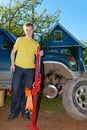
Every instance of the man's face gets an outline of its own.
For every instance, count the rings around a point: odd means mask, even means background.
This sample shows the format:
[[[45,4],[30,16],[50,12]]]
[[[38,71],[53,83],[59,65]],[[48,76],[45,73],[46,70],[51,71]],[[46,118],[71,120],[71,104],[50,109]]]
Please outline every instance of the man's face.
[[[25,26],[24,29],[25,34],[28,38],[32,38],[33,32],[34,32],[32,26]]]

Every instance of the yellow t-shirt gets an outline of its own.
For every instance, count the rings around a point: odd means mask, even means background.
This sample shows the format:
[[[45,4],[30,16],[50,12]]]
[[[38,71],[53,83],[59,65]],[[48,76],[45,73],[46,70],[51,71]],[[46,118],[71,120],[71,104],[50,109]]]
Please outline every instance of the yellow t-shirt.
[[[25,37],[19,37],[16,41],[15,46],[14,44],[14,49],[17,50],[17,53],[15,61],[15,65],[16,65],[23,68],[35,68],[34,59],[35,61],[35,56],[37,49],[37,48],[39,45],[36,41],[32,39],[28,39],[28,38],[24,36]]]

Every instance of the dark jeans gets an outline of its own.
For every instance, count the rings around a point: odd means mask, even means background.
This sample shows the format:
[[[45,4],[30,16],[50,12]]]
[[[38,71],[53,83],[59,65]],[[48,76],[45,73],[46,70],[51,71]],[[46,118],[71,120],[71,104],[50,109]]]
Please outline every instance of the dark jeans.
[[[18,115],[20,111],[21,111],[24,116],[25,113],[25,106],[26,102],[25,93],[25,87],[29,87],[27,88],[32,89],[32,85],[34,77],[34,69],[24,69],[17,66],[16,66],[15,70],[13,74],[12,85],[12,97],[11,108],[10,110],[11,114],[16,115]]]

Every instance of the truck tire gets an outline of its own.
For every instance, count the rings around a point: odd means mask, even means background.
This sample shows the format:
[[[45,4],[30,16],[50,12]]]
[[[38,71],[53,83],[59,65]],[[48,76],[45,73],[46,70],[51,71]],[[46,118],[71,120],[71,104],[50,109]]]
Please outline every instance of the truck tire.
[[[68,82],[64,88],[63,89],[62,99],[64,107],[68,114],[73,118],[77,120],[79,120],[83,121],[87,119],[87,78],[77,78],[79,79],[74,79]]]

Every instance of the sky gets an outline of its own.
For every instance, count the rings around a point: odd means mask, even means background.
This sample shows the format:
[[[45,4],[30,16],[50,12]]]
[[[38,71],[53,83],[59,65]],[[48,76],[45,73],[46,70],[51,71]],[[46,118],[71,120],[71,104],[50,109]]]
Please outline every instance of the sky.
[[[87,0],[43,0],[42,4],[38,7],[40,8],[37,8],[37,13],[39,10],[39,12],[45,9],[46,7],[47,9],[47,13],[50,14],[50,13],[53,14],[54,14],[54,13],[57,9],[61,11],[59,18],[60,19],[59,22],[62,26],[66,29],[75,37],[79,40],[84,41],[86,41],[87,43]],[[0,4],[2,4],[4,2],[5,5],[7,1],[8,1],[10,0],[0,0]]]

